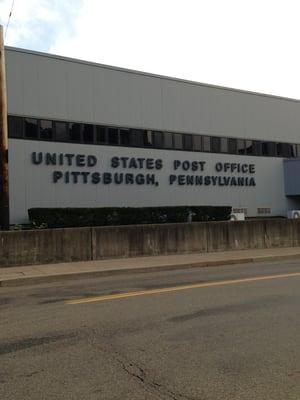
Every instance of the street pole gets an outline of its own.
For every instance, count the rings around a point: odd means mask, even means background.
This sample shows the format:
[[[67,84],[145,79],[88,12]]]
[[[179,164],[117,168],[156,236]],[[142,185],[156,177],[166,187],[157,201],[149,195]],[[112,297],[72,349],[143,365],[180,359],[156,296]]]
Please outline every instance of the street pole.
[[[0,227],[3,229],[9,229],[9,188],[8,165],[8,134],[7,111],[7,97],[6,84],[5,61],[4,41],[3,30],[3,26],[0,25]]]

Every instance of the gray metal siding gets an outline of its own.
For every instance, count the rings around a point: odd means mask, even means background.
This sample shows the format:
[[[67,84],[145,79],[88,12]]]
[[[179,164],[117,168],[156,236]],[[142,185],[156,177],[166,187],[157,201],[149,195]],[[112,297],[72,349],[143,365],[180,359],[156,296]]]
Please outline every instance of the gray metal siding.
[[[120,70],[108,67],[13,49],[7,49],[6,54],[8,89],[8,111],[12,114],[71,120],[82,122],[97,123],[194,133],[280,141],[300,143],[300,102],[286,99],[232,90],[129,71]]]

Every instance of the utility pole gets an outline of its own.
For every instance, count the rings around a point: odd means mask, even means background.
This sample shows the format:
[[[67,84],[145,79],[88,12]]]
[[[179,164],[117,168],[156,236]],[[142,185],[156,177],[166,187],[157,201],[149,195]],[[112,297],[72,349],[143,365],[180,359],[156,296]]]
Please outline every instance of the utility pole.
[[[0,25],[0,225],[1,229],[9,229],[9,187],[8,164],[8,133],[7,110],[7,98],[6,83],[5,62],[4,39],[3,30],[3,26]]]

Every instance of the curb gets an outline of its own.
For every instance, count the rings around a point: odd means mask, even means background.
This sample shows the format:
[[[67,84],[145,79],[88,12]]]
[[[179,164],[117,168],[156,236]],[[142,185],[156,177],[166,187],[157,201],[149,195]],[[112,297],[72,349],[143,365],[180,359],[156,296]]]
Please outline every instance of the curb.
[[[300,252],[299,254],[272,256],[259,256],[236,259],[238,258],[231,259],[210,261],[205,261],[189,263],[175,264],[167,264],[149,267],[120,269],[93,271],[68,273],[51,275],[26,277],[3,280],[0,280],[0,287],[13,287],[39,284],[82,279],[86,279],[98,277],[105,277],[129,274],[144,273],[159,272],[177,270],[183,270],[193,268],[202,268],[226,265],[254,263],[269,261],[278,261],[288,259],[300,258]]]

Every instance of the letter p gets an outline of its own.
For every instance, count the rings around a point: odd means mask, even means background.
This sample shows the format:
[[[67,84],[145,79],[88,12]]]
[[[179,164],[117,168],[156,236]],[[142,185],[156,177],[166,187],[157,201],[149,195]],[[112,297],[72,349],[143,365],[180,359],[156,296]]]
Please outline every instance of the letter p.
[[[54,171],[53,174],[53,182],[56,183],[57,183],[57,181],[63,177],[63,173],[60,171]]]

